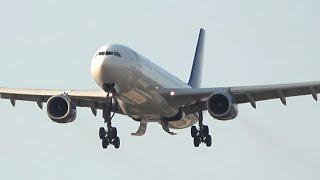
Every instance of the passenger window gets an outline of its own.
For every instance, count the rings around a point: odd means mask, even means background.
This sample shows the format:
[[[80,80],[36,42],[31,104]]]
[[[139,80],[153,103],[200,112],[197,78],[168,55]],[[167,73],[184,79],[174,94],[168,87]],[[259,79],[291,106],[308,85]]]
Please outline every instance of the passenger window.
[[[106,51],[106,55],[113,55],[113,52],[109,51]]]
[[[98,55],[104,55],[106,53],[104,52],[99,52]]]
[[[120,53],[115,51],[114,54],[115,56],[120,57],[121,57]]]

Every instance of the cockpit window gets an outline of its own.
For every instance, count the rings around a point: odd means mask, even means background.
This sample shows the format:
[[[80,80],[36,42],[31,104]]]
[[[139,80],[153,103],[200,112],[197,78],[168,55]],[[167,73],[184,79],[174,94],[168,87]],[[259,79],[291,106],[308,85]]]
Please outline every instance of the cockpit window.
[[[105,55],[113,55],[113,52],[109,51],[106,51]]]
[[[119,57],[121,57],[121,54],[119,52],[115,51],[106,51],[104,52],[100,52],[96,55],[107,55],[105,56],[113,55]]]
[[[115,51],[114,54],[115,56],[120,57],[121,57],[120,53]]]

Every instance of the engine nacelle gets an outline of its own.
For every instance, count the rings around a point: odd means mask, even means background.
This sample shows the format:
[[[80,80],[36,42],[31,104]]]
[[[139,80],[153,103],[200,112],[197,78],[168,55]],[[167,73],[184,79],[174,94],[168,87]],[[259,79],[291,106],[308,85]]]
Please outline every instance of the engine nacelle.
[[[220,92],[218,93],[213,93],[209,98],[207,101],[207,108],[210,115],[216,119],[221,120],[231,120],[237,117],[238,113],[238,107],[234,99],[229,93],[225,92]]]
[[[65,94],[61,94],[61,95],[51,97],[47,102],[47,113],[50,119],[58,123],[69,123],[75,120],[76,118],[76,107],[75,103],[71,100],[69,96]]]

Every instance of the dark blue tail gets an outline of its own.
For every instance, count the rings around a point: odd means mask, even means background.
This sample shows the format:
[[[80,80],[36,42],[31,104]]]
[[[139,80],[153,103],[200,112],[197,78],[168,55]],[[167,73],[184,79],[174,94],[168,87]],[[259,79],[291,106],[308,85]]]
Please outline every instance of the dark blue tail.
[[[201,85],[202,74],[203,60],[203,56],[205,37],[205,30],[201,28],[200,31],[197,44],[196,50],[195,54],[192,68],[191,73],[188,84],[190,86],[193,88],[199,88]]]

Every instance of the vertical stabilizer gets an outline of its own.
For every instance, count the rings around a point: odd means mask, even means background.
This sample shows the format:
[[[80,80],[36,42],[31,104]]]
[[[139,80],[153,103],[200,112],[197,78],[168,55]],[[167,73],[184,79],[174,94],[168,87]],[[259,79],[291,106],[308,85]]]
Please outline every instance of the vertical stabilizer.
[[[201,28],[200,31],[197,44],[196,50],[193,62],[191,73],[188,84],[190,86],[193,88],[199,88],[201,85],[202,74],[203,60],[203,56],[205,37],[205,30]]]

